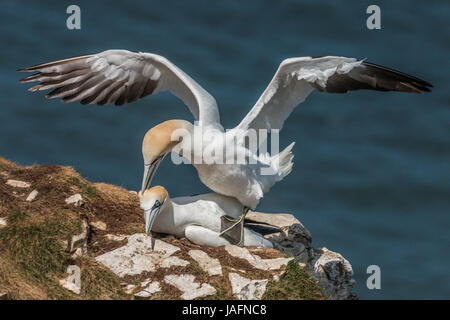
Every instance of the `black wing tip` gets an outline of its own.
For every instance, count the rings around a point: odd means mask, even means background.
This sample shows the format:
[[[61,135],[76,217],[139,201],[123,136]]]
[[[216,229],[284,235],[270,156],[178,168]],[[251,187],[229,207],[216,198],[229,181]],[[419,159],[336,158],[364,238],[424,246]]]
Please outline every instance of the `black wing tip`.
[[[76,56],[73,57],[55,61],[39,64],[24,68],[20,68],[15,71],[19,72],[29,72],[38,70],[44,68],[60,64],[72,61],[81,59],[88,58],[94,55],[95,54],[88,54],[84,55]]]
[[[367,61],[363,61],[362,64],[366,66],[375,68],[390,72],[392,72],[408,80],[408,84],[418,90],[413,92],[419,93],[426,92],[430,92],[433,90],[429,89],[435,87],[429,82],[424,80],[397,70],[380,65]]]
[[[19,79],[19,83],[21,83],[36,82],[40,80],[34,80],[34,78],[40,75],[40,73],[36,73],[31,75],[30,75],[21,79]]]
[[[20,68],[15,71],[19,72],[27,72],[38,71],[42,68],[43,64],[38,64],[40,65],[36,65],[28,67]]]

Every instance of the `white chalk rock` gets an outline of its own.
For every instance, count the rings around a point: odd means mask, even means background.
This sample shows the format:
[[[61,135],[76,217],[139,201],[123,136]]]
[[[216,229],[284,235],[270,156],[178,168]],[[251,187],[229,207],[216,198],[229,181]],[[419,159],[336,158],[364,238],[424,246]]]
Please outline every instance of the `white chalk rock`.
[[[351,292],[355,282],[352,277],[353,273],[352,266],[343,256],[338,253],[331,251],[326,248],[322,248],[320,249],[314,249],[314,258],[310,263],[310,267],[314,275],[319,281],[322,288],[322,292],[326,299],[340,300],[347,299],[352,299],[356,296]]]
[[[233,295],[240,300],[257,300],[261,299],[265,292],[268,281],[268,279],[258,280],[251,280],[243,277],[238,274],[234,273],[229,273],[229,279],[231,284],[232,290]]]
[[[207,253],[201,250],[190,250],[188,253],[199,265],[201,268],[211,276],[218,275],[222,275],[222,268],[220,263],[218,259],[211,258]]]
[[[246,216],[247,217],[252,220],[267,223],[274,226],[284,229],[284,228],[288,228],[292,225],[300,223],[292,214],[275,213],[263,213],[259,212],[249,211]]]
[[[252,266],[258,269],[265,270],[279,270],[283,265],[287,265],[287,263],[293,259],[293,257],[285,258],[263,259],[260,257],[249,252],[247,248],[240,247],[233,245],[228,245],[224,248],[230,255],[235,257],[247,260]]]
[[[165,276],[164,281],[169,284],[174,286],[184,293],[180,297],[185,300],[190,300],[201,297],[205,297],[216,293],[216,289],[210,285],[206,283],[201,284],[195,281],[195,276],[188,274],[184,274],[180,275],[169,275]]]
[[[150,282],[151,284],[151,279],[147,279],[143,281],[140,283],[141,288],[142,287],[146,287]]]
[[[145,298],[149,297],[155,293],[161,291],[160,283],[157,281],[150,283],[146,288],[139,292],[134,295],[141,298]]]
[[[105,235],[105,237],[107,240],[117,241],[121,241],[125,240],[128,236],[126,235],[119,235],[109,234]]]
[[[33,190],[28,196],[26,199],[26,201],[30,202],[34,200],[38,194],[38,191],[37,190]]]
[[[0,218],[0,227],[6,226],[7,225],[7,221],[6,218]]]
[[[137,286],[133,284],[130,284],[126,285],[126,286],[124,290],[127,294],[131,294],[136,287]]]
[[[84,204],[84,201],[81,195],[82,194],[77,193],[65,199],[65,202],[68,204],[74,204],[76,206],[80,206]]]
[[[81,219],[81,233],[73,236],[72,237],[70,241],[67,245],[68,245],[67,251],[72,254],[72,258],[75,258],[80,257],[86,254],[87,252],[87,245],[89,233],[89,227],[87,222],[84,218],[82,221]]]
[[[99,230],[106,231],[107,227],[106,223],[102,221],[98,220],[99,221],[92,222],[89,224],[93,227]]]
[[[290,214],[274,214],[255,212],[249,212],[246,217],[252,220],[269,224],[278,228],[280,232],[274,232],[267,235],[266,237],[274,244],[275,248],[283,252],[297,257],[302,262],[306,262],[311,258],[309,254],[312,238],[309,232],[300,221]]]
[[[146,271],[153,272],[162,267],[167,268],[171,266],[184,266],[190,263],[177,257],[170,257],[175,259],[168,259],[171,255],[181,249],[163,241],[151,237],[141,233],[129,236],[127,244],[114,250],[96,257],[96,261],[102,264],[121,277],[128,275],[136,275]]]
[[[175,256],[173,256],[163,259],[159,265],[159,267],[164,268],[168,268],[172,266],[185,266],[189,265],[189,262],[180,258]]]
[[[23,181],[9,179],[9,180],[5,183],[13,187],[20,188],[28,188],[32,185],[31,184]]]
[[[0,291],[0,300],[10,300],[11,298],[11,293],[8,291]]]
[[[69,265],[66,272],[70,275],[69,276],[59,281],[60,285],[76,294],[80,294],[81,290],[81,271],[79,267],[75,265]]]

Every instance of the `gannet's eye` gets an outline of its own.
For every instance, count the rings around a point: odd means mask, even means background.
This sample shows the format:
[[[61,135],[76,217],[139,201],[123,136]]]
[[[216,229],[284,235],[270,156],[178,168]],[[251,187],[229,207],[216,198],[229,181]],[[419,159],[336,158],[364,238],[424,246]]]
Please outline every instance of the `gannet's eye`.
[[[159,200],[155,200],[153,207],[153,209],[160,207],[162,204]]]

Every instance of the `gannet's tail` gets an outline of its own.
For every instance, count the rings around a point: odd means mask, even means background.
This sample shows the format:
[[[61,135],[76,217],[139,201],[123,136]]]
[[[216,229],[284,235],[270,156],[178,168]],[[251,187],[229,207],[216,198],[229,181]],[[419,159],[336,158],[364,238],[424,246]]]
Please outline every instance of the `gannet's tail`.
[[[281,152],[273,156],[271,156],[267,153],[259,155],[258,159],[257,170],[258,174],[257,179],[259,188],[258,191],[259,198],[262,198],[263,194],[269,191],[272,186],[276,183],[280,181],[292,171],[294,155],[290,152],[295,144],[295,141],[288,146]]]
[[[293,160],[294,156],[291,151],[293,147],[295,144],[295,142],[292,142],[291,144],[286,147],[283,151],[276,155],[271,157],[271,161],[274,167],[275,167],[279,177],[278,180],[279,181],[283,179],[286,176],[292,171],[293,164]]]

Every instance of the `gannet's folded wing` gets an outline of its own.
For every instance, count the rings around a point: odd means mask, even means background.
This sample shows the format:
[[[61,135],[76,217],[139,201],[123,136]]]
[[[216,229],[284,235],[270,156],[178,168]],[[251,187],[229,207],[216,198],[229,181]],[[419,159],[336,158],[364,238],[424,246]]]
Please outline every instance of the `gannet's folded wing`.
[[[45,98],[61,98],[63,102],[71,102],[80,100],[82,104],[95,104],[102,105],[114,102],[118,106],[160,91],[169,91],[182,100],[189,108],[196,119],[207,121],[218,121],[218,111],[215,99],[194,80],[164,57],[152,53],[133,52],[125,50],[108,50],[101,53],[76,57],[38,65],[17,70],[23,72],[39,71],[34,74],[20,80],[20,82],[32,82],[39,81],[40,83],[29,89],[31,91],[53,89]]]
[[[306,99],[309,94],[315,89],[322,92],[337,93],[344,93],[350,90],[366,89],[384,91],[399,91],[417,93],[430,90],[431,84],[422,80],[394,70],[363,61],[358,61],[352,58],[327,56],[314,58],[310,57],[292,58],[283,61],[266,89],[255,105],[236,128],[243,129],[281,129],[284,122],[289,116],[295,107]]]

